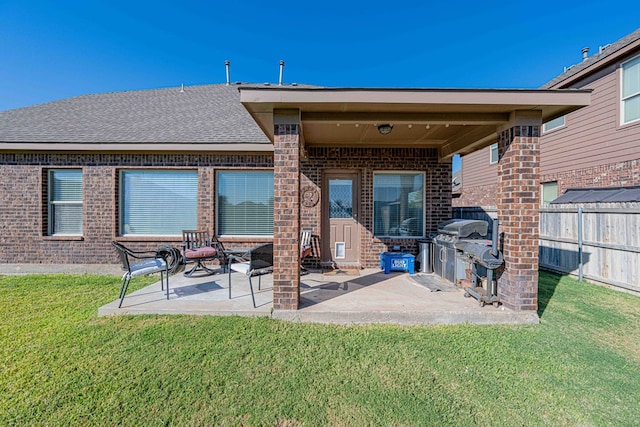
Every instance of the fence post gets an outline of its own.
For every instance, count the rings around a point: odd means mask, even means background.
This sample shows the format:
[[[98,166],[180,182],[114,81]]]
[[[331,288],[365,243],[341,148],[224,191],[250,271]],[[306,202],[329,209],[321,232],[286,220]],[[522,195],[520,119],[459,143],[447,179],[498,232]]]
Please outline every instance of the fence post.
[[[579,274],[579,281],[582,282],[583,278],[583,214],[582,207],[578,207],[577,216],[578,225],[577,223],[578,231],[578,252]]]

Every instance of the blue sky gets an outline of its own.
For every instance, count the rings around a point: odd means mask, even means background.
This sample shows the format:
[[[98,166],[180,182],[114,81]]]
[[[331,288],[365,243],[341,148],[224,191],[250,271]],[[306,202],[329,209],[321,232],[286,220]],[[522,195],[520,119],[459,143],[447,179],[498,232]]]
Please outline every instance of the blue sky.
[[[231,61],[231,81],[258,82],[278,82],[278,60],[285,60],[284,81],[338,87],[535,88],[561,73],[564,67],[581,61],[581,48],[589,47],[593,55],[601,45],[613,42],[640,27],[640,1],[528,1],[388,2],[366,1],[196,1],[44,0],[0,0],[0,111],[84,94],[225,82],[224,60]]]

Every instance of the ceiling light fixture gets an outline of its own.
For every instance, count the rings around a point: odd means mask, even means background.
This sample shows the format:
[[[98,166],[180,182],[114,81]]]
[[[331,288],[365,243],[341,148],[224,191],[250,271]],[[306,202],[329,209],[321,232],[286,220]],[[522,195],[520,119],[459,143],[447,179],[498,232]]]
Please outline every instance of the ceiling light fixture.
[[[382,124],[377,127],[377,128],[380,134],[382,135],[386,135],[390,134],[393,128],[393,125],[391,124]]]

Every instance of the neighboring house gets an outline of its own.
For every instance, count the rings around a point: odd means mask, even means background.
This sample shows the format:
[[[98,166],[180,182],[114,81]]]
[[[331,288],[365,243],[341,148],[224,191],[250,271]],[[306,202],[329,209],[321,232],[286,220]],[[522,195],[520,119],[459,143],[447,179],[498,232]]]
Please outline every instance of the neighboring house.
[[[591,105],[583,109],[555,117],[544,123],[540,140],[540,163],[541,203],[546,204],[563,194],[568,188],[587,188],[632,186],[640,184],[640,29],[615,42],[602,48],[598,53],[589,57],[587,49],[583,50],[583,61],[569,68],[556,78],[542,86],[541,90],[560,89],[589,89],[593,91]],[[462,192],[453,202],[454,207],[495,207],[498,176],[498,145],[494,144],[481,150],[462,156]]]
[[[0,113],[0,263],[116,263],[116,255],[108,242],[115,239],[136,249],[151,248],[163,243],[179,245],[181,229],[207,229],[229,247],[250,247],[262,242],[274,242],[274,309],[298,309],[300,276],[299,238],[301,229],[310,229],[320,237],[322,262],[341,266],[378,267],[380,253],[396,245],[416,253],[416,240],[436,231],[437,225],[451,217],[451,157],[482,148],[499,138],[506,153],[499,162],[505,171],[516,170],[523,155],[530,160],[528,175],[512,173],[503,183],[505,189],[517,185],[537,192],[537,154],[520,153],[530,142],[537,144],[541,123],[589,104],[590,91],[385,89],[327,88],[243,85],[213,85],[88,95]],[[537,222],[522,222],[517,217],[537,217],[537,210],[531,208],[532,193],[521,193],[499,205],[513,220],[503,222],[505,267],[500,286],[504,306],[518,310],[537,310],[537,261],[533,249],[537,244]]]

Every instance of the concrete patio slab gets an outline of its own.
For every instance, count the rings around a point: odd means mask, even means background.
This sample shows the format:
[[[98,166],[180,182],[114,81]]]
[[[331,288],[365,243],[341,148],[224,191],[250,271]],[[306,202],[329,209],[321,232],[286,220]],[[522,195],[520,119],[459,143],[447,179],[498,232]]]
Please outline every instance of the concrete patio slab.
[[[287,321],[341,324],[363,324],[380,323],[410,325],[455,324],[463,323],[482,324],[525,324],[538,323],[539,319],[536,312],[517,312],[501,307],[497,308],[490,306],[480,307],[476,299],[464,297],[464,291],[459,289],[448,292],[433,292],[427,287],[411,279],[410,274],[399,272],[388,274],[376,269],[361,270],[360,275],[325,275],[320,272],[312,272],[301,277],[301,308],[295,311],[273,310],[272,297],[272,275],[262,276],[262,288],[258,291],[258,279],[254,277],[254,286],[257,308],[253,308],[247,277],[239,273],[232,273],[232,298],[229,299],[227,273],[195,278],[186,278],[180,273],[170,277],[170,297],[168,301],[158,282],[127,295],[121,308],[117,307],[119,301],[114,301],[98,309],[99,316],[127,314],[168,314],[266,316]],[[421,281],[430,280],[442,282],[436,275],[425,275]]]

